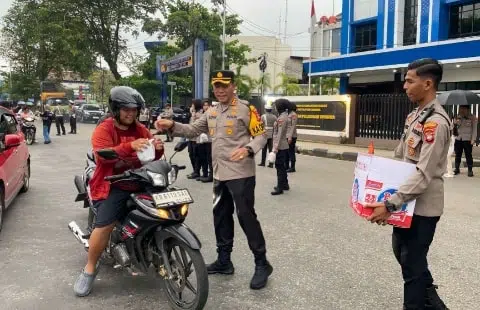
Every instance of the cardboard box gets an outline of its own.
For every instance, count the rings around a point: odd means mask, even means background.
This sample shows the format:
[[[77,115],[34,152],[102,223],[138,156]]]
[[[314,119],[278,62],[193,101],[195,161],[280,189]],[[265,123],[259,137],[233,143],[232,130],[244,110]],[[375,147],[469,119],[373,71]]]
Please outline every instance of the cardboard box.
[[[363,217],[371,216],[373,209],[364,207],[366,203],[382,202],[386,200],[397,191],[400,185],[411,175],[416,172],[416,165],[391,159],[379,157],[373,155],[361,154],[359,152],[355,166],[354,179],[350,200],[350,207],[359,215]],[[415,200],[403,205],[401,210],[392,214],[386,223],[399,227],[406,228],[410,228],[415,205]]]

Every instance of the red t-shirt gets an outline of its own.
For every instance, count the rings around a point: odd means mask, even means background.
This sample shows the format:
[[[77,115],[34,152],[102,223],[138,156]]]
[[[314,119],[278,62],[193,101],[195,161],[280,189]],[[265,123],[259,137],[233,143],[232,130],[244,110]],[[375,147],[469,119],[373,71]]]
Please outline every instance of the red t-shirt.
[[[92,200],[99,200],[106,199],[110,191],[110,182],[103,179],[107,176],[122,173],[129,169],[142,167],[142,165],[138,159],[136,153],[131,146],[131,142],[141,138],[151,139],[153,137],[149,130],[141,124],[137,123],[126,130],[120,129],[114,125],[113,118],[108,118],[96,127],[91,139],[97,165],[93,176],[89,183]],[[106,160],[98,156],[95,152],[101,149],[113,149],[121,158],[129,163],[129,165],[119,159],[111,160]],[[135,187],[128,183],[124,182],[119,182],[114,185],[125,190],[135,190]],[[163,156],[163,150],[156,152],[156,160]]]

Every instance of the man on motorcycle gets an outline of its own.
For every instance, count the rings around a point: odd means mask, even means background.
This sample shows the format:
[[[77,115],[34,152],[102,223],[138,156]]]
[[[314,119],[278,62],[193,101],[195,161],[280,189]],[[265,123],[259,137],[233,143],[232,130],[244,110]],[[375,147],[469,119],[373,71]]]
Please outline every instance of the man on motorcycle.
[[[147,147],[153,137],[149,130],[139,123],[137,119],[140,110],[144,108],[144,100],[140,93],[134,89],[124,86],[111,89],[109,101],[109,107],[113,117],[106,119],[96,127],[92,136],[92,144],[94,152],[104,149],[112,148],[119,155],[118,159],[110,160],[103,159],[95,153],[96,167],[94,174],[89,183],[90,187],[90,194],[97,212],[95,227],[91,234],[89,241],[88,261],[74,285],[74,293],[81,298],[90,294],[95,278],[98,272],[98,260],[108,243],[109,237],[117,221],[122,218],[127,210],[126,205],[131,193],[137,190],[133,184],[119,182],[111,184],[103,179],[107,176],[122,173],[129,169],[142,167],[136,153]],[[156,154],[155,159],[160,159],[163,155],[163,144],[161,140],[154,140]]]
[[[20,113],[21,123],[21,127],[22,131],[26,137],[26,130],[27,126],[25,126],[25,123],[28,119],[28,122],[34,126],[30,126],[30,127],[33,131],[33,138],[32,143],[34,142],[36,134],[36,128],[33,122],[35,118],[35,117],[34,113],[30,110],[28,106],[26,106],[18,113]]]

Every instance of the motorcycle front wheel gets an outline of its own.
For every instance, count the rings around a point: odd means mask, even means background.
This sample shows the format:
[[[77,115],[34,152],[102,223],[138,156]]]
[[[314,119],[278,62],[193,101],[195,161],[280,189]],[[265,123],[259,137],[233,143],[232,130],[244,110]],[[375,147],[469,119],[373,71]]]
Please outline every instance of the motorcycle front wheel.
[[[191,248],[183,242],[172,238],[165,241],[164,246],[168,257],[172,272],[171,277],[164,277],[163,282],[170,306],[176,310],[198,310],[203,309],[207,301],[209,289],[208,275],[204,260],[199,250],[195,250]],[[158,273],[161,275],[167,271],[164,268],[160,267]]]
[[[34,141],[34,134],[32,130],[27,130],[25,136],[26,143],[29,145],[32,145]]]

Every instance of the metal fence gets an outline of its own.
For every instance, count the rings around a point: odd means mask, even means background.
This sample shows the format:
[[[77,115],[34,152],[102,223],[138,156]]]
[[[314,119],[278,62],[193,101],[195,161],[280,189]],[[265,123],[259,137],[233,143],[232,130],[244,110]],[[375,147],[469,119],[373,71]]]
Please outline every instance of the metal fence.
[[[356,120],[356,124],[355,131],[356,137],[380,139],[396,140],[400,138],[403,132],[406,116],[414,109],[414,104],[409,101],[408,97],[404,94],[370,94],[368,95],[361,95],[357,97]]]
[[[408,114],[414,109],[416,105],[410,102],[406,94],[373,94],[371,95],[361,95],[357,97],[356,122],[355,133],[356,137],[377,139],[398,140],[403,133],[405,121]],[[458,106],[443,106],[451,119],[458,114]],[[472,114],[478,118],[480,115],[480,106],[472,105],[471,110]],[[478,125],[478,132],[480,135],[480,122]]]

